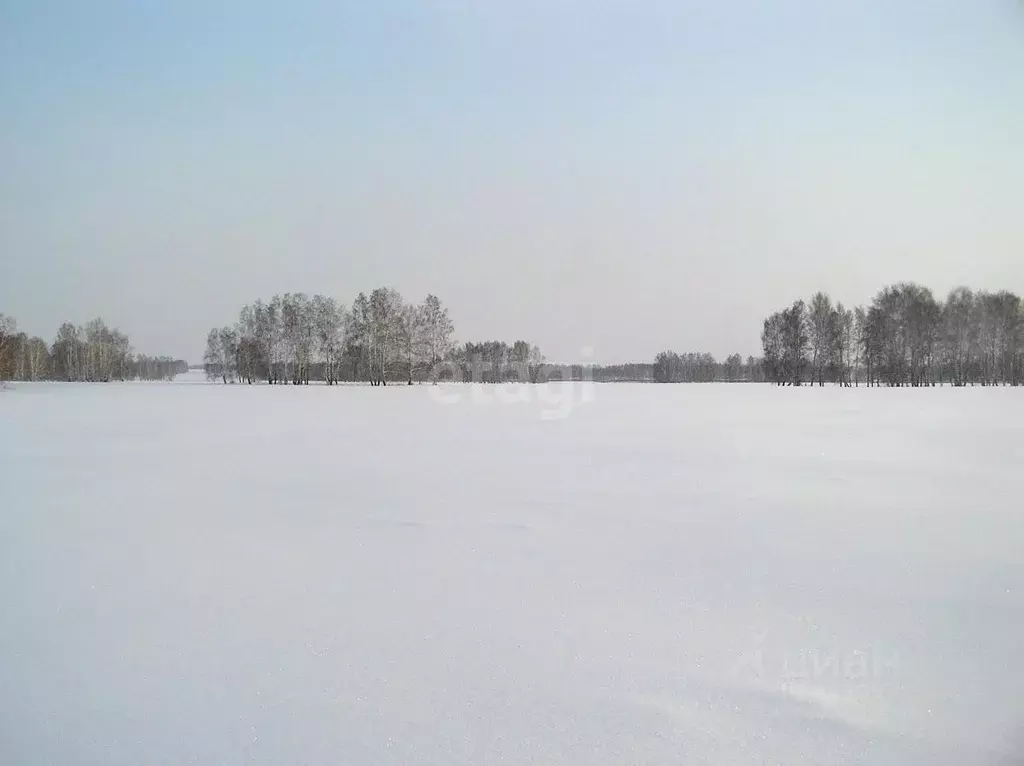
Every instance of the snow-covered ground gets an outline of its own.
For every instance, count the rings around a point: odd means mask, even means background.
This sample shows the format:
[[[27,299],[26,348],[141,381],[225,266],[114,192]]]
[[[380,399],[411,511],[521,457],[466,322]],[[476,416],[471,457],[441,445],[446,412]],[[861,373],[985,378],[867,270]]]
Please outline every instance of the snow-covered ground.
[[[206,385],[195,374],[173,384],[18,385],[0,395],[0,764],[691,764],[1009,764],[1024,751],[1024,391],[1011,389],[802,390],[750,385],[605,385],[475,389],[469,386],[287,387]]]

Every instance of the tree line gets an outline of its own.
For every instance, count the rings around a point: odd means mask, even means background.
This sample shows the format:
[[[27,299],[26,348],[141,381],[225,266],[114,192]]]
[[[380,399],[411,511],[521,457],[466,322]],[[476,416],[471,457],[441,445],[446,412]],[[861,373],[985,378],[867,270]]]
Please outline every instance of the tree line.
[[[178,373],[187,371],[187,362],[166,356],[154,357],[134,353],[129,337],[115,328],[109,328],[102,319],[96,318],[80,327],[68,322],[61,325],[52,344],[47,344],[41,337],[29,337],[25,332],[19,332],[15,318],[0,314],[0,381],[32,381],[107,382],[115,380],[170,380]]]
[[[429,295],[420,303],[407,302],[395,289],[383,287],[358,295],[350,307],[322,294],[284,293],[243,306],[234,324],[209,330],[203,364],[208,379],[226,382],[306,385],[312,382],[367,382],[376,387],[396,382],[449,381],[488,383],[568,381],[590,380],[598,382],[764,381],[761,360],[736,354],[719,363],[709,354],[677,354],[663,351],[654,362],[610,365],[549,364],[537,346],[523,340],[455,343],[455,326],[438,296]]]
[[[868,386],[1017,385],[1024,383],[1024,305],[1015,293],[975,291],[965,287],[954,288],[943,301],[937,300],[930,289],[907,281],[881,289],[867,307],[846,308],[823,292],[816,293],[807,304],[801,299],[764,320],[761,337],[765,378],[782,386],[832,382],[846,387],[863,383]]]
[[[209,331],[203,365],[208,378],[229,382],[291,383],[365,381],[376,387],[395,381],[454,380],[488,383],[569,380],[661,382],[773,382],[780,385],[832,382],[842,386],[1024,385],[1024,303],[1013,292],[976,292],[960,286],[939,302],[928,288],[910,282],[883,287],[868,306],[845,307],[821,291],[771,315],[762,322],[762,357],[731,355],[721,362],[709,353],[661,351],[651,363],[611,365],[558,365],[546,363],[538,347],[524,340],[455,343],[453,322],[439,298],[430,294],[420,303],[406,302],[396,290],[384,287],[357,296],[350,307],[320,294],[287,293],[242,307],[236,323]],[[15,320],[0,313],[0,381],[93,381],[170,379],[189,368],[184,361],[135,353],[127,336],[98,318],[80,326],[64,322],[52,343],[19,332]]]

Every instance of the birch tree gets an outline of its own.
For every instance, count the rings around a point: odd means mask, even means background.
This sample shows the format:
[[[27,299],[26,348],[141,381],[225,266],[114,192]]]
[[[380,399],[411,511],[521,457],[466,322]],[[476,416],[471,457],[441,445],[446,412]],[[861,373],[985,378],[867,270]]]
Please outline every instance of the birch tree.
[[[832,348],[833,332],[832,334],[833,310],[831,300],[826,293],[818,292],[812,297],[807,318],[808,323],[811,357],[811,383],[816,379],[820,387],[824,382],[824,372],[829,360],[833,357]]]
[[[313,297],[311,305],[312,321],[317,349],[322,363],[324,380],[329,386],[339,382],[341,360],[345,346],[345,337],[346,313],[344,307],[339,305],[335,300],[318,294]]]
[[[279,318],[278,308],[279,300],[273,300],[267,304],[258,299],[253,306],[253,319],[255,327],[255,341],[263,361],[263,371],[269,385],[277,382],[277,360],[276,356],[279,346]]]
[[[943,364],[954,386],[963,386],[967,383],[972,348],[975,344],[975,327],[971,320],[974,304],[974,294],[968,287],[957,287],[948,294],[941,315],[941,335],[943,346]]]
[[[851,379],[856,347],[854,330],[855,322],[854,312],[845,308],[842,303],[838,301],[834,313],[835,340],[834,347],[836,358],[836,379],[841,386],[848,387],[852,385]]]
[[[360,379],[365,375],[372,385],[372,370],[369,358],[370,330],[370,301],[368,296],[361,291],[355,299],[348,315],[345,357],[346,356],[352,371],[351,377],[354,381]]]
[[[430,368],[434,367],[451,353],[453,346],[452,338],[454,331],[454,326],[449,316],[448,310],[441,303],[437,296],[429,293],[422,305],[422,316],[424,340],[424,349]]]
[[[781,322],[782,340],[782,366],[785,379],[790,385],[797,386],[802,385],[804,372],[808,364],[808,350],[810,346],[806,306],[802,300],[798,300],[788,309],[782,312]]]
[[[48,379],[51,373],[50,364],[50,357],[49,350],[45,341],[41,338],[37,337],[32,337],[28,343],[27,352],[29,379],[32,381],[39,381]]]
[[[237,375],[238,346],[239,342],[237,330],[226,325],[218,331],[218,340],[220,351],[222,381],[226,384],[235,380]]]
[[[398,292],[390,288],[376,288],[369,297],[368,352],[371,370],[371,385],[377,386],[386,385],[389,369],[394,361],[399,349],[402,332],[402,300]]]
[[[212,328],[207,335],[206,347],[204,355],[204,369],[207,380],[214,380],[219,377],[223,377],[226,364],[223,355],[223,348],[221,343],[220,328]],[[226,376],[223,381],[226,383]]]

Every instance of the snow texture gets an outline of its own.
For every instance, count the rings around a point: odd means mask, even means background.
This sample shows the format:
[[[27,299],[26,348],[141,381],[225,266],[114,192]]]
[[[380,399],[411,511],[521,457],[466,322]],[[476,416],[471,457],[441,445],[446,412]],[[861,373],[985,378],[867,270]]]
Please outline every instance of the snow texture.
[[[1022,476],[1024,397],[1019,389],[780,389],[765,385],[340,386],[215,386],[191,379],[170,384],[17,384],[0,398],[0,758],[3,764],[655,764],[1020,764],[1024,718],[1024,480]]]

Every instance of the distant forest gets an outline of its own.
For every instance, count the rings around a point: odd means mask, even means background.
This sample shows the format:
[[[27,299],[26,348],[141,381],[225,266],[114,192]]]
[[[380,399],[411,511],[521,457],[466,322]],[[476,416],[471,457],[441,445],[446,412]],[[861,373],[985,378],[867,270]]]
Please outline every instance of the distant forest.
[[[764,320],[762,333],[763,363],[766,379],[781,385],[824,384],[881,386],[988,385],[1019,385],[1024,383],[1024,308],[1018,295],[1005,291],[992,293],[960,287],[951,291],[944,302],[937,300],[929,289],[911,282],[884,287],[867,307],[844,308],[841,303],[833,304],[827,293],[817,292],[807,304],[800,300]]]
[[[52,344],[48,344],[41,338],[28,336],[23,332],[19,332],[14,318],[0,314],[0,381],[33,381],[106,382],[117,380],[170,380],[178,373],[188,371],[187,362],[164,356],[153,357],[134,353],[128,336],[115,329],[108,328],[102,319],[97,318],[82,326],[65,323],[60,327]]]
[[[806,304],[802,299],[764,319],[761,331],[763,357],[731,355],[719,362],[710,353],[662,351],[652,362],[611,365],[569,365],[548,363],[537,346],[525,340],[456,343],[454,324],[440,299],[430,294],[421,303],[407,302],[395,289],[383,287],[358,295],[349,307],[327,296],[287,293],[241,307],[236,323],[209,331],[202,365],[208,378],[225,383],[293,384],[363,382],[374,386],[444,380],[489,383],[593,379],[597,382],[772,382],[779,385],[832,384],[844,386],[1024,385],[1024,304],[1014,292],[975,292],[962,286],[951,291],[944,302],[936,299],[928,288],[910,282],[883,287],[868,306],[846,307],[819,291]],[[15,320],[0,314],[0,381],[65,381],[168,380],[189,368],[185,361],[134,353],[128,337],[97,318],[83,326],[62,324],[53,343],[18,332]]]

